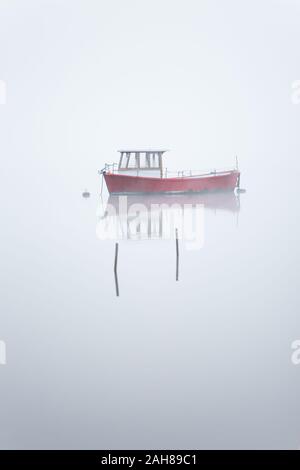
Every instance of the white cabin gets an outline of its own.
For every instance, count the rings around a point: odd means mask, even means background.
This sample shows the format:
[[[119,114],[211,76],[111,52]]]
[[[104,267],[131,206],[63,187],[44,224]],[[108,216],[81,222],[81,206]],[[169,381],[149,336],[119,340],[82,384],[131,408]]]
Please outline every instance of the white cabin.
[[[135,176],[158,177],[163,177],[163,172],[162,157],[166,150],[119,150],[120,154],[120,158],[118,166],[118,173]]]

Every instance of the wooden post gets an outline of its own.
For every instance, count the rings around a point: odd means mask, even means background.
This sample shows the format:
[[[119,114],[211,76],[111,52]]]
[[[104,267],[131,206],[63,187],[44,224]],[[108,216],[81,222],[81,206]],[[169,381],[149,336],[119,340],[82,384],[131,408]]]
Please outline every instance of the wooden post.
[[[179,252],[178,235],[178,230],[176,227],[175,231],[176,241],[176,281],[180,280],[179,279]]]
[[[114,273],[115,281],[116,295],[118,298],[119,294],[119,290],[118,279],[117,272]]]
[[[118,254],[118,243],[116,243],[115,246],[115,252],[114,269],[115,284],[116,290],[116,296],[119,296],[119,292],[118,277],[117,272]]]
[[[115,253],[114,268],[114,272],[117,272],[117,268],[118,256],[118,243],[116,243],[115,246]]]

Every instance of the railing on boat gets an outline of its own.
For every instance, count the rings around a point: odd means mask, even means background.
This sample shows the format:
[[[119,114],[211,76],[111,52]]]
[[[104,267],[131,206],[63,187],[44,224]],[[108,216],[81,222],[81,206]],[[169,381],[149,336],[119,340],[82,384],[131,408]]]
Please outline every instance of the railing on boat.
[[[163,176],[167,178],[168,177],[194,177],[207,176],[225,173],[231,172],[235,170],[234,168],[223,168],[219,169],[193,170],[185,170],[175,171],[169,170],[166,168],[163,173]]]
[[[209,170],[193,170],[195,171],[188,170],[172,171],[165,168],[163,172],[163,178],[174,177],[182,178],[185,177],[194,177],[207,176],[237,171],[237,168],[223,168],[216,170],[217,169]],[[104,168],[100,172],[117,173],[118,171],[118,163],[106,164]],[[134,170],[134,168],[131,169]]]
[[[118,163],[114,163],[110,164],[105,163],[105,166],[102,171],[108,172],[111,173],[115,173],[118,169]]]

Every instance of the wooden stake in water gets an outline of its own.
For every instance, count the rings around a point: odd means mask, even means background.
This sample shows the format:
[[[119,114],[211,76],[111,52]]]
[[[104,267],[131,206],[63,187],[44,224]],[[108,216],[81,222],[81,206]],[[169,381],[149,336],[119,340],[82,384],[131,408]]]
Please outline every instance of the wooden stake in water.
[[[118,243],[116,243],[115,246],[115,255],[114,268],[114,272],[118,271],[117,270],[118,254]]]
[[[176,243],[176,281],[180,280],[179,279],[179,252],[178,235],[178,230],[176,227],[175,231]]]
[[[116,296],[119,296],[119,292],[118,277],[117,272],[118,254],[118,248],[119,246],[117,242],[115,245],[115,252],[114,269],[115,284],[116,290]]]

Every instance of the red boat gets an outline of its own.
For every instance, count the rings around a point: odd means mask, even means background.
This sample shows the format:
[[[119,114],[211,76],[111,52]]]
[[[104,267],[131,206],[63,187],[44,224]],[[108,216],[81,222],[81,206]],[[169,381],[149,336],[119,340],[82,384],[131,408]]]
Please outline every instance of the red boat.
[[[120,150],[120,159],[118,164],[106,164],[104,169],[100,171],[103,175],[110,194],[130,194],[153,193],[181,194],[184,193],[195,193],[219,191],[234,191],[235,188],[239,187],[240,175],[238,168],[224,171],[213,171],[206,173],[198,174],[194,174],[190,171],[186,172],[180,171],[175,176],[171,176],[169,171],[163,169],[162,158],[166,150]]]

